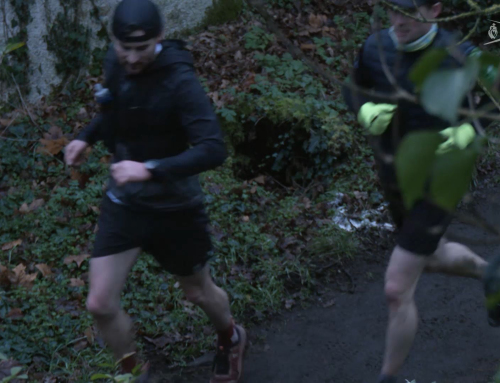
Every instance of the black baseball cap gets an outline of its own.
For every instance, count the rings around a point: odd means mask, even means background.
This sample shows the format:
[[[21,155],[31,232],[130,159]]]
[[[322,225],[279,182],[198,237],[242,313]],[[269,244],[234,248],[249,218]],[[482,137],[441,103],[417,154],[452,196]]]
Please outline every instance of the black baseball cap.
[[[414,9],[416,4],[417,8],[418,7],[426,5],[431,5],[435,4],[439,2],[439,0],[389,0],[388,2],[402,8],[410,9]]]
[[[112,31],[114,36],[119,40],[125,42],[143,42],[159,36],[163,29],[163,21],[158,7],[151,0],[122,0],[118,5],[115,10],[112,23]],[[146,34],[139,36],[130,36],[133,32],[138,30],[144,31]]]

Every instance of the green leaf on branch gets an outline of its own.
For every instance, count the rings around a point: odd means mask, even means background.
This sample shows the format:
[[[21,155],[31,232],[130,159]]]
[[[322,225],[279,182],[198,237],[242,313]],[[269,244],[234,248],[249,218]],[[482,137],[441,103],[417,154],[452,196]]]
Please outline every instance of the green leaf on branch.
[[[442,140],[438,132],[424,131],[409,133],[403,140],[398,148],[395,159],[396,172],[399,186],[402,192],[404,203],[407,208],[411,208],[416,201],[423,198],[426,181],[428,180],[431,173],[431,169],[436,155],[435,152]]]
[[[489,52],[481,52],[478,58],[480,65],[480,78],[485,84],[489,89],[493,86],[496,78],[498,74],[498,69],[500,65],[500,57]]]
[[[415,84],[417,90],[419,90],[423,84],[430,74],[436,70],[441,64],[448,54],[448,52],[443,48],[440,49],[436,48],[427,51],[417,62],[410,71],[409,76],[410,80]]]
[[[439,70],[432,73],[427,77],[422,86],[421,93],[421,101],[422,105],[427,112],[449,122],[452,126],[457,124],[458,120],[458,109],[462,104],[467,93],[472,90],[479,73],[479,63],[476,59],[468,58],[463,68]]]
[[[25,44],[25,42],[20,42],[18,43],[14,43],[8,44],[5,48],[3,53],[6,54],[10,53],[11,52],[24,46]]]
[[[462,150],[456,149],[441,155],[436,156],[432,171],[432,179],[430,189],[430,196],[433,202],[442,208],[451,212],[453,212],[469,188],[472,178],[476,160],[480,152],[481,143],[482,139],[478,138],[470,147]]]

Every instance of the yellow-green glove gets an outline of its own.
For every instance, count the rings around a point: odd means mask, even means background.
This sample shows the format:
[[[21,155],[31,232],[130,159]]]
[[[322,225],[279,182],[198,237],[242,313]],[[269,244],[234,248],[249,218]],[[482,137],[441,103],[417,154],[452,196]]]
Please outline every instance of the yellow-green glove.
[[[382,104],[376,104],[372,102],[368,102],[363,104],[358,113],[358,122],[373,135],[380,135],[386,130],[390,123],[397,107],[396,105],[388,104],[380,103]]]
[[[436,152],[437,154],[441,154],[445,153],[449,151],[453,148],[463,149],[467,147],[474,139],[476,135],[475,130],[471,124],[467,123],[456,127],[450,127],[443,130],[439,132],[444,138],[448,139],[439,146]]]

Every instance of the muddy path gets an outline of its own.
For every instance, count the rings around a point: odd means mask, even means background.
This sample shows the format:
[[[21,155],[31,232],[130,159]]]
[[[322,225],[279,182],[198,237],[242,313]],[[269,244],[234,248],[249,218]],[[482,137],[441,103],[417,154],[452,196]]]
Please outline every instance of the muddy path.
[[[361,257],[357,263],[348,267],[356,283],[355,293],[351,294],[333,290],[328,299],[334,298],[333,306],[324,307],[325,297],[305,309],[298,309],[248,333],[252,344],[247,354],[243,383],[374,383],[378,374],[383,350],[387,315],[383,294],[383,275],[388,256],[388,251],[375,256]],[[400,375],[400,382],[416,379],[417,383],[490,383],[500,364],[500,329],[491,328],[487,323],[481,285],[475,280],[428,274],[421,277],[416,296],[420,317],[420,326],[412,352]],[[207,365],[172,373],[162,372],[162,366],[155,367],[157,381],[177,383],[200,383],[209,381],[209,371]],[[492,223],[500,225],[500,206],[492,205],[488,198],[500,203],[500,188],[479,194],[474,204],[479,212]],[[454,234],[474,239],[491,238],[484,231],[455,221],[448,231]],[[470,245],[474,250],[487,259],[500,251],[500,245]]]

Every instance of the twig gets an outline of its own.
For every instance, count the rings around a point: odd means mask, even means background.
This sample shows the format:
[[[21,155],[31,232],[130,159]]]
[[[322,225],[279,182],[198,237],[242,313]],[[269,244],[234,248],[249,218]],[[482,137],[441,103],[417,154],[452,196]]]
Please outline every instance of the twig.
[[[469,40],[470,37],[476,32],[479,25],[479,23],[481,19],[479,16],[476,20],[474,27],[470,30],[468,34],[459,42],[456,44],[459,45],[463,43],[468,40]]]
[[[23,142],[21,141],[28,142],[35,142],[40,140],[26,139],[18,139],[6,137],[0,136],[0,139],[11,141],[19,141]]]
[[[477,117],[473,117],[472,120],[474,126],[481,136],[486,137],[486,133],[483,127]],[[475,111],[474,100],[471,92],[468,92],[467,96],[468,98],[470,110],[473,112]]]
[[[0,132],[0,137],[2,137],[5,132],[12,124],[15,120],[16,120],[17,116],[13,118],[12,119],[5,128],[2,132],[1,134]]]
[[[288,50],[293,57],[300,60],[314,72],[319,75],[328,82],[337,84],[343,86],[372,98],[383,99],[389,102],[396,102],[399,100],[404,100],[416,104],[420,104],[416,96],[412,95],[407,92],[385,93],[363,88],[353,83],[338,80],[334,76],[323,69],[318,64],[311,60],[297,47],[288,39],[276,24],[272,17],[265,11],[263,3],[259,0],[247,0],[250,6],[252,6],[265,20],[269,29],[278,37]],[[500,121],[500,115],[493,114],[477,111],[477,117],[494,121]],[[474,116],[468,109],[462,108],[458,108],[458,114],[462,116]],[[500,5],[495,7],[500,13]]]
[[[398,7],[391,3],[386,0],[381,0],[381,4],[382,3],[390,8],[399,12],[410,18],[420,21],[436,23],[439,22],[447,22],[456,20],[466,18],[473,16],[479,16],[483,15],[500,13],[500,4],[493,5],[487,8],[479,10],[463,13],[458,15],[441,18],[431,19],[426,20],[407,12],[402,8]]]
[[[378,17],[376,12],[374,12],[374,23],[377,27],[375,34],[376,35],[377,45],[379,56],[381,62],[382,68],[386,77],[390,83],[398,94],[402,90],[398,84],[396,79],[390,71],[387,63],[380,35],[380,30],[378,27],[379,23]]]
[[[416,0],[413,0],[413,3],[415,7],[418,11],[418,12],[422,18],[427,24],[428,21],[427,20],[420,10],[418,5],[417,4]]]
[[[267,173],[265,173],[266,177],[269,177],[270,178],[280,186],[288,192],[289,190],[290,189],[278,181],[275,177],[272,176]]]
[[[38,127],[38,125],[34,120],[29,109],[28,109],[23,97],[22,96],[20,89],[12,73],[11,74],[12,80],[13,80],[17,90],[18,94],[25,109],[33,124]]]

